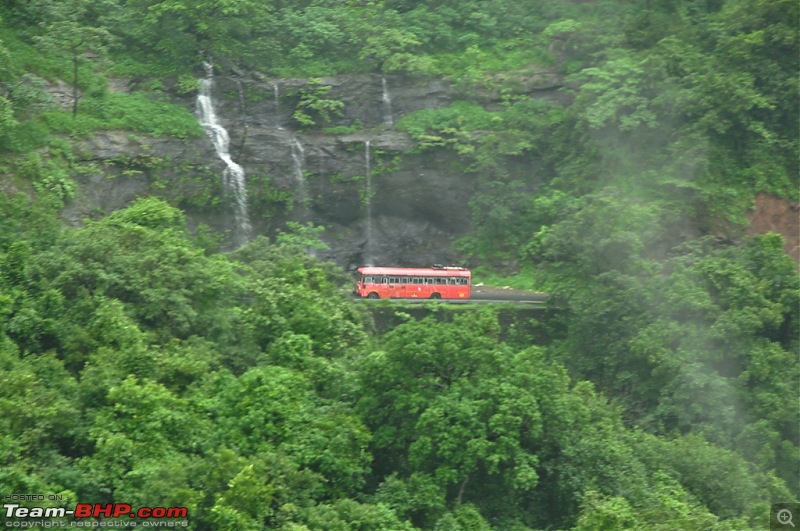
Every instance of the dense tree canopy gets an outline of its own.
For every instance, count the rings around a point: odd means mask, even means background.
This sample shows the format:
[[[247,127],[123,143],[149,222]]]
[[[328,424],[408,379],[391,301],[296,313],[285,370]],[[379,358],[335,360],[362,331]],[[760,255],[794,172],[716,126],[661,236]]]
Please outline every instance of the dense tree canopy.
[[[696,529],[764,529],[770,503],[796,501],[800,495],[800,277],[778,234],[744,237],[743,215],[758,191],[798,200],[798,4],[787,0],[535,2],[528,0],[466,1],[202,0],[5,0],[0,12],[0,493],[56,493],[71,501],[188,508],[192,529],[373,530]],[[72,141],[102,130],[185,139],[203,133],[192,114],[169,99],[197,89],[197,68],[206,60],[273,76],[307,77],[292,112],[297,122],[313,130],[343,111],[319,76],[356,72],[441,77],[458,90],[459,102],[402,116],[395,125],[415,140],[417,152],[452,150],[460,170],[474,178],[471,231],[458,245],[477,273],[550,292],[551,311],[516,328],[487,308],[429,308],[424,319],[397,312],[401,324],[382,334],[364,305],[355,305],[340,293],[347,280],[339,268],[312,257],[318,229],[296,224],[226,254],[203,227],[188,229],[186,214],[163,199],[141,198],[123,209],[68,228],[58,214],[76,196],[75,176],[93,170]],[[566,79],[558,102],[534,98],[517,87],[527,76],[553,70]],[[135,92],[116,95],[106,87],[114,76],[135,79]],[[55,103],[52,88],[63,81],[69,88],[69,109]]]

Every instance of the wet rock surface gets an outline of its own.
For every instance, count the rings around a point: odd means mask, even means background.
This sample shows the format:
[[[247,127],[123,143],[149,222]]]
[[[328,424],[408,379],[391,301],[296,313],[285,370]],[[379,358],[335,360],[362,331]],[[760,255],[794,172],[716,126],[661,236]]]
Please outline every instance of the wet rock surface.
[[[342,114],[325,126],[340,127],[339,133],[302,129],[292,117],[307,79],[274,79],[247,72],[219,70],[215,79],[215,107],[218,120],[230,136],[230,156],[245,169],[253,234],[273,235],[289,221],[311,222],[326,227],[323,237],[330,249],[317,254],[350,269],[367,263],[413,266],[460,262],[453,241],[470,230],[469,202],[474,192],[474,177],[463,172],[463,166],[454,151],[418,151],[412,138],[393,127],[402,116],[418,110],[445,107],[463,96],[444,80],[417,80],[400,76],[352,75],[321,79],[319,84],[331,87],[325,97],[343,102]],[[192,224],[202,223],[231,237],[233,216],[230,198],[224,197],[221,182],[225,166],[219,159],[210,140],[206,136],[185,140],[170,138],[141,138],[126,132],[101,132],[76,144],[79,161],[94,164],[98,171],[78,175],[79,195],[63,214],[74,225],[124,207],[137,197],[160,194],[185,210]],[[561,80],[549,74],[521,75],[520,85],[524,91],[539,91],[544,98],[557,92]],[[174,101],[195,112],[195,95],[174,96]],[[486,93],[481,99],[489,100],[500,95]]]

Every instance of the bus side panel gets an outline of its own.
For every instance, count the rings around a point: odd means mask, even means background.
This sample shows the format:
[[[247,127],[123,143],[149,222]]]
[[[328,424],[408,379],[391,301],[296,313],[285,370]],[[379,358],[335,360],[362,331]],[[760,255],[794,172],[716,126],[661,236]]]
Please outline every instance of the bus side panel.
[[[380,294],[381,298],[394,298],[394,284],[389,283],[385,277],[386,282],[382,282],[380,286]]]
[[[440,289],[440,293],[442,293],[442,297],[447,299],[456,298],[454,290],[455,286],[447,285],[442,285],[437,287],[441,288]]]
[[[368,298],[369,294],[374,292],[378,294],[380,298],[385,298],[385,290],[383,290],[380,284],[366,283],[360,291],[362,298]]]

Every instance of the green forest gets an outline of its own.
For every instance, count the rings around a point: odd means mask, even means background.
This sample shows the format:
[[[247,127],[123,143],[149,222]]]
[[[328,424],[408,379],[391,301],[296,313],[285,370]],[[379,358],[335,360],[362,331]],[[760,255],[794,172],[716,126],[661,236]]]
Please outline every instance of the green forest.
[[[0,495],[56,494],[45,506],[74,508],[75,502],[187,508],[187,528],[198,530],[364,531],[727,530],[768,529],[772,503],[800,502],[800,275],[780,233],[747,235],[747,216],[759,192],[794,202],[800,200],[799,4],[788,0],[161,0],[0,0]],[[492,305],[454,309],[430,302],[423,318],[378,301],[399,323],[386,329],[368,304],[353,304],[344,268],[314,258],[321,227],[294,223],[230,252],[209,227],[191,225],[179,203],[151,196],[72,226],[61,215],[78,192],[77,176],[99,170],[76,153],[78,142],[102,131],[186,139],[204,135],[196,117],[172,96],[196,93],[203,60],[276,77],[308,78],[363,73],[447,80],[462,97],[448,107],[410,113],[395,125],[416,141],[416,152],[451,152],[477,185],[470,203],[471,231],[454,243],[478,279],[547,292],[549,310],[508,323]],[[563,102],[539,100],[515,88],[533,65],[565,75]],[[296,115],[302,126],[322,129],[341,106],[311,81]],[[110,89],[117,78],[137,79],[135,92],[123,94]],[[482,105],[487,90],[500,94],[501,105]]]

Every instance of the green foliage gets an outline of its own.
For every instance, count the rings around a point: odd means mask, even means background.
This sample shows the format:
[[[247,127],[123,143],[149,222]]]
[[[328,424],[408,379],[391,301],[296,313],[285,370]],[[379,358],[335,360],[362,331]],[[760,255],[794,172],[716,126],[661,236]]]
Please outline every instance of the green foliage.
[[[462,516],[445,516],[444,509],[468,501],[480,509],[481,514],[504,518],[508,522],[530,521],[544,514],[526,515],[519,512],[521,500],[534,494],[539,483],[544,448],[548,445],[548,424],[556,419],[554,409],[567,392],[567,378],[560,368],[547,363],[538,351],[532,349],[516,354],[497,342],[498,326],[492,313],[484,312],[476,316],[456,316],[452,323],[433,324],[432,318],[402,325],[387,335],[384,349],[364,359],[360,407],[374,432],[377,472],[389,476],[380,489],[380,498],[397,507],[414,520],[450,527],[470,511],[455,511]],[[390,475],[393,470],[399,471],[399,477]],[[418,498],[411,493],[426,492]]]
[[[8,87],[8,97],[13,106],[15,114],[21,118],[25,118],[35,113],[50,108],[54,106],[54,98],[46,92],[45,80],[33,74],[24,74],[14,81],[14,83]]]
[[[110,93],[101,99],[87,99],[82,106],[91,117],[99,120],[98,128],[109,129],[125,129],[147,133],[156,136],[169,136],[181,138],[202,136],[202,131],[195,117],[184,108],[156,100],[141,91],[129,95]]]
[[[412,31],[397,27],[379,25],[372,28],[373,34],[366,37],[364,45],[360,53],[360,58],[374,61],[378,70],[389,73],[396,72],[405,72],[415,74],[424,73],[430,69],[430,60],[416,52],[422,43]]]
[[[780,237],[767,236],[749,242],[745,248],[716,247],[709,241],[696,242],[697,248],[676,249],[674,258],[660,263],[655,259],[669,229],[656,210],[629,205],[622,216],[618,206],[595,197],[592,202],[546,231],[535,254],[547,265],[546,276],[567,300],[571,310],[569,347],[564,350],[565,362],[577,373],[591,378],[629,407],[631,420],[658,433],[701,433],[716,444],[771,461],[765,470],[797,470],[797,463],[781,447],[797,447],[798,432],[773,416],[776,410],[785,418],[796,418],[800,413],[781,398],[786,381],[799,377],[796,360],[789,360],[789,352],[796,347],[797,314],[794,301],[799,295],[796,268],[783,252]],[[769,384],[750,379],[752,367],[779,361],[783,368],[771,376],[777,380]],[[770,396],[770,411],[755,405],[766,395]],[[780,475],[790,485],[795,485],[792,472]],[[747,425],[762,418],[758,427]]]
[[[552,65],[553,59],[550,53],[546,51],[546,42],[531,42],[531,36],[527,36],[496,43],[490,46],[474,44],[459,52],[436,55],[437,72],[446,75],[455,82],[467,88],[476,88],[492,84],[491,73],[508,73],[522,70],[534,65],[543,70]]]
[[[84,20],[91,4],[85,0],[69,0],[65,2],[51,3],[47,6],[45,19],[40,22],[44,30],[42,34],[34,38],[38,45],[47,52],[64,53],[69,54],[72,64],[72,116],[77,115],[80,96],[78,91],[80,67],[86,53],[101,54],[105,51],[110,35],[107,29],[86,24]]]
[[[37,153],[31,153],[27,159],[20,162],[18,170],[21,177],[30,181],[40,200],[49,204],[52,208],[57,209],[63,207],[64,203],[76,195],[76,184],[68,175],[72,159],[71,154],[62,150],[63,146],[56,142],[52,142],[50,152],[52,156],[43,161],[41,156]]]
[[[0,146],[7,149],[13,136],[13,131],[17,124],[17,122],[14,118],[14,113],[11,101],[5,98],[0,97],[0,129],[3,133],[0,133]]]
[[[331,99],[326,97],[327,93],[331,90],[332,86],[326,85],[322,85],[320,79],[310,79],[307,84],[300,89],[300,99],[292,115],[295,120],[303,127],[313,127],[330,122],[335,116],[341,116],[344,103],[338,100]]]
[[[135,201],[127,209],[117,212],[108,217],[107,222],[113,224],[128,225],[128,224],[147,228],[160,231],[171,229],[177,231],[183,230],[185,223],[185,217],[183,213],[154,198],[148,198]]]
[[[538,286],[535,269],[529,266],[523,268],[517,273],[510,275],[491,267],[479,267],[473,270],[473,285],[481,283],[492,286],[508,286],[516,289],[527,290],[537,290]]]
[[[500,115],[486,111],[483,107],[474,103],[465,101],[456,101],[448,107],[440,109],[427,109],[414,112],[407,115],[400,119],[397,124],[397,129],[408,132],[418,142],[420,148],[452,147],[460,153],[465,154],[470,152],[474,149],[471,144],[471,132],[494,130],[502,127],[503,121]]]
[[[293,4],[280,6],[264,23],[263,30],[242,56],[257,67],[263,66],[276,75],[283,77],[315,77],[331,75],[339,72],[363,70],[363,65],[358,58],[358,44],[353,37],[352,32],[353,13],[335,2],[315,2],[304,5]],[[266,56],[270,57],[269,63],[263,62]]]
[[[789,500],[800,488],[800,410],[797,403],[800,280],[778,234],[744,238],[721,219],[741,220],[756,191],[798,198],[797,4],[789,1],[735,0],[701,3],[572,3],[385,0],[381,2],[215,0],[55,1],[5,2],[0,8],[0,149],[4,150],[0,225],[0,492],[51,492],[72,499],[187,507],[196,529],[441,529],[760,529],[771,502]],[[206,230],[190,235],[184,213],[156,199],[143,199],[101,220],[66,231],[56,215],[76,194],[73,176],[89,170],[73,152],[72,138],[111,128],[184,139],[203,134],[192,113],[163,99],[166,86],[187,97],[198,89],[194,68],[212,56],[218,65],[313,79],[300,90],[295,121],[334,135],[361,125],[323,127],[343,115],[343,105],[316,76],[347,72],[392,72],[413,76],[444,76],[464,98],[446,107],[407,114],[396,124],[427,150],[451,149],[474,184],[471,230],[459,243],[477,266],[475,279],[548,290],[554,307],[546,339],[515,334],[490,311],[436,312],[379,336],[364,329],[362,311],[338,291],[348,280],[338,267],[315,260],[321,228],[297,223],[224,256]],[[538,75],[567,74],[559,105],[540,99],[531,84]],[[257,205],[287,208],[292,200],[262,178],[251,197]],[[147,156],[117,162],[127,171],[153,172],[167,161]],[[105,75],[133,78],[139,90],[129,94],[110,93]],[[58,109],[50,92],[64,92],[65,79],[73,112]],[[209,206],[213,189],[180,203]],[[393,172],[394,163],[380,163],[372,173]],[[186,180],[203,176],[186,167]],[[706,237],[730,231],[732,239]]]
[[[344,279],[306,254],[319,229],[300,227],[271,243],[260,238],[227,258],[193,246],[181,212],[155,199],[143,199],[105,219],[60,236],[38,240],[47,217],[10,200],[4,203],[6,229],[22,237],[0,245],[0,379],[5,379],[0,406],[30,413],[5,415],[2,485],[12,488],[33,484],[75,496],[189,507],[195,525],[311,529],[329,526],[358,529],[535,529],[554,523],[563,528],[642,527],[736,529],[754,527],[771,499],[785,499],[790,491],[782,480],[764,470],[783,471],[797,465],[791,383],[797,376],[784,349],[796,344],[797,277],[776,236],[752,240],[742,258],[731,250],[697,251],[678,257],[654,290],[672,294],[653,316],[634,305],[642,324],[662,320],[660,327],[582,329],[597,312],[582,316],[591,286],[574,285],[567,342],[518,350],[501,340],[502,329],[493,312],[472,310],[451,317],[435,316],[398,326],[371,348],[354,307],[336,293]],[[588,364],[598,349],[618,348],[614,358],[607,358],[603,386],[621,402],[617,410],[587,382],[573,382],[558,357],[562,355],[576,373],[598,371]],[[651,218],[646,208],[627,221],[599,197],[574,217],[578,228],[589,218],[619,231]],[[687,357],[698,341],[730,341],[720,347],[747,367],[732,377],[718,372],[718,355],[708,351],[686,363],[664,354],[677,341],[677,355]],[[740,384],[753,390],[741,404],[759,420],[743,429],[719,407]],[[651,404],[639,420],[658,435],[625,428],[632,404]],[[629,377],[640,348],[648,352],[651,376]],[[626,275],[647,271],[642,246],[629,245],[633,265]],[[708,318],[721,335],[705,337],[688,324]],[[610,319],[626,309],[607,293],[600,298]],[[633,283],[620,301],[648,300],[645,287]],[[577,336],[591,333],[592,350],[585,353]],[[631,359],[615,340],[622,334],[635,353]],[[715,288],[715,298],[701,296],[699,284]],[[593,253],[587,253],[577,265],[591,269]],[[679,329],[679,339],[653,333]],[[545,256],[565,261],[570,255],[559,251]],[[708,399],[715,404],[693,409],[693,403]],[[776,364],[783,368],[783,377],[775,380]],[[707,438],[690,434],[698,426]],[[677,430],[690,435],[670,439]]]
[[[32,37],[39,46],[34,48],[21,40],[19,34],[5,33],[10,51],[8,77],[0,86],[0,114],[3,118],[3,132],[0,136],[0,148],[9,151],[24,152],[47,144],[47,137],[53,133],[67,133],[71,135],[88,135],[99,129],[129,129],[159,136],[168,135],[184,138],[203,134],[196,119],[182,108],[153,98],[143,91],[130,95],[107,92],[105,79],[96,73],[107,56],[103,43],[110,42],[108,28],[96,27],[96,21],[91,20],[93,3],[75,1],[71,4],[41,2],[41,22],[46,31],[40,36]],[[61,79],[71,81],[70,111],[58,110],[49,92]]]
[[[182,74],[178,79],[176,88],[176,92],[181,95],[187,95],[195,93],[200,90],[200,84],[198,80],[193,76],[186,74]]]
[[[360,120],[356,120],[352,125],[348,126],[343,125],[332,127],[323,128],[323,132],[326,134],[335,135],[342,135],[351,134],[359,131],[363,129],[363,126]]]

